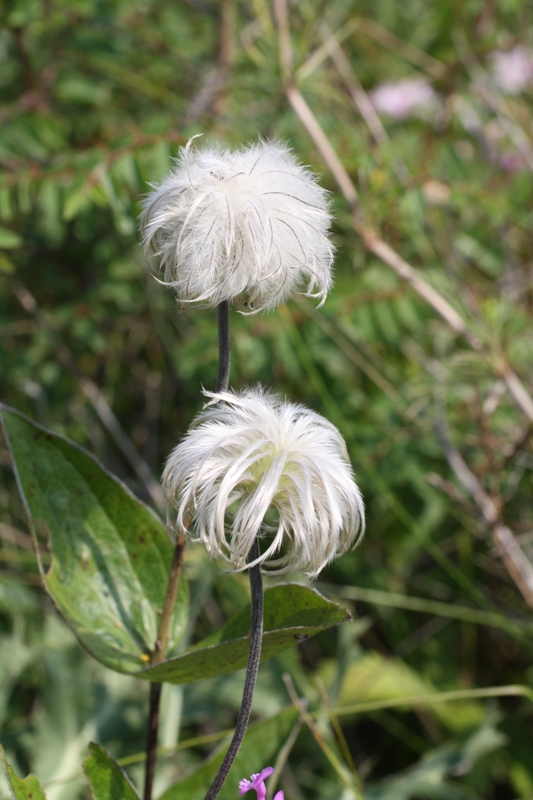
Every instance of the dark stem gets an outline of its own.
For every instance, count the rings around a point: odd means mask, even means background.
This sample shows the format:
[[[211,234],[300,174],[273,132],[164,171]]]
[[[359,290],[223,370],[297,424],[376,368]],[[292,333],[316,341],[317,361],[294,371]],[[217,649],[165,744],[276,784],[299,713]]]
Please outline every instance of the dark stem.
[[[144,790],[144,800],[151,800],[156,761],[159,715],[159,708],[162,684],[158,683],[150,683],[149,719],[147,736],[146,749],[147,754],[146,761],[145,783]]]
[[[178,591],[183,562],[183,553],[185,545],[185,536],[181,533],[176,541],[167,590],[161,614],[157,639],[150,661],[151,666],[155,665],[164,660],[170,632],[170,628]],[[156,760],[159,717],[159,707],[162,687],[161,683],[150,683],[150,694],[146,751],[146,765],[144,795],[144,800],[151,800]]]
[[[218,320],[219,354],[219,366],[217,386],[217,392],[224,391],[228,389],[230,362],[230,336],[229,313],[229,301],[223,301],[217,306]]]
[[[263,629],[263,594],[261,568],[259,564],[249,568],[249,574],[251,593],[251,623],[250,646],[242,702],[232,741],[216,777],[206,795],[204,800],[214,800],[219,793],[239,750],[245,734],[249,720],[261,653]],[[255,541],[248,555],[248,563],[256,560],[259,556],[259,547],[257,541]]]

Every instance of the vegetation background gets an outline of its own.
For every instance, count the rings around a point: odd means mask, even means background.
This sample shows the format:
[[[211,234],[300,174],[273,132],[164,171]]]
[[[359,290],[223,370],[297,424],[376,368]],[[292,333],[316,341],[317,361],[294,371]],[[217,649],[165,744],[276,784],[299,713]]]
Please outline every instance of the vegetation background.
[[[258,0],[2,0],[0,46],[0,400],[85,446],[151,504],[160,508],[158,479],[163,461],[202,404],[201,387],[213,387],[217,368],[216,315],[211,310],[178,312],[174,299],[150,274],[138,243],[137,220],[142,194],[166,173],[178,148],[197,132],[231,147],[260,137],[279,137],[316,170],[333,197],[336,285],[321,310],[301,296],[272,314],[233,315],[232,386],[260,381],[319,411],[341,428],[368,507],[368,534],[362,546],[323,572],[317,588],[350,607],[356,619],[262,666],[253,717],[261,721],[290,702],[283,676],[288,672],[314,717],[285,748],[279,784],[288,800],[349,800],[362,782],[365,800],[502,800],[533,798],[533,569],[533,452],[533,271],[532,225],[533,105],[532,5],[518,0],[343,0],[290,2]],[[32,769],[45,784],[49,800],[89,796],[79,767],[91,738],[106,746],[140,783],[148,687],[104,669],[84,654],[39,587],[37,569],[6,449],[0,444],[0,738],[21,774]],[[238,674],[164,691],[158,793],[200,762],[235,720],[243,678]],[[246,578],[224,574],[198,547],[189,547],[186,570],[194,589],[195,637],[219,626],[246,598]]]

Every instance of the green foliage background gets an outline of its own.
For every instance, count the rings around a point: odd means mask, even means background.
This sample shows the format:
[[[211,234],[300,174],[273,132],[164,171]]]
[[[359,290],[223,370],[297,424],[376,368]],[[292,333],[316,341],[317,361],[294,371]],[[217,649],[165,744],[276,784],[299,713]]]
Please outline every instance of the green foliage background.
[[[531,420],[517,407],[503,380],[511,367],[533,393],[532,90],[505,98],[491,79],[491,52],[531,41],[532,7],[518,0],[290,2],[288,17],[297,85],[358,188],[363,218],[457,309],[483,346],[475,351],[387,266],[365,251],[332,174],[286,99],[274,7],[264,0],[166,2],[146,0],[3,0],[0,43],[0,400],[85,446],[145,500],[156,504],[161,464],[202,404],[201,387],[213,387],[217,368],[216,318],[212,310],[178,312],[173,296],[152,279],[139,246],[136,225],[141,196],[167,172],[178,147],[197,133],[232,146],[261,137],[280,137],[320,173],[333,198],[336,283],[323,309],[300,297],[272,314],[232,317],[232,386],[261,382],[325,414],[344,434],[368,509],[367,540],[323,574],[318,588],[351,607],[357,619],[263,665],[254,711],[260,721],[290,702],[282,675],[288,671],[316,717],[318,740],[304,724],[280,776],[287,800],[354,798],[360,778],[366,799],[480,798],[484,800],[533,797],[532,701],[523,695],[533,682],[531,612],[478,508],[450,464],[451,448],[459,452],[530,559],[533,549]],[[49,800],[88,796],[79,768],[92,738],[123,760],[136,783],[141,780],[146,702],[135,680],[105,671],[82,652],[40,589],[37,568],[6,450],[0,448],[0,722],[2,743],[20,774],[32,769],[46,786]],[[232,727],[239,701],[242,673],[188,686],[165,688],[161,744],[173,752],[162,761],[155,792],[160,793],[209,753],[220,731]],[[384,132],[376,142],[323,42],[333,32],[364,91],[386,81],[421,75],[431,81],[439,99],[435,114],[396,121],[383,117]],[[247,597],[245,577],[222,575],[197,547],[186,556],[198,637],[208,635],[241,608]],[[414,702],[413,698],[462,691],[447,702]],[[249,771],[265,766],[261,751]],[[476,695],[493,686],[492,699]]]

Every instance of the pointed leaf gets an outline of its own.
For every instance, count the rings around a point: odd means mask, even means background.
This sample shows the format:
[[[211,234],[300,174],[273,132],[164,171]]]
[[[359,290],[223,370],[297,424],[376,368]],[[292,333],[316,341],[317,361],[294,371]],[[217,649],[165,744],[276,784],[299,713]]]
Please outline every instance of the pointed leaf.
[[[12,768],[8,763],[2,746],[0,744],[0,759],[10,790],[13,800],[46,800],[46,796],[43,787],[33,774],[28,775],[26,778],[22,779],[17,776]]]
[[[89,743],[90,756],[83,762],[83,770],[89,782],[93,800],[139,800],[139,795],[126,774],[111,757],[104,748],[94,743]]]
[[[42,548],[42,533],[47,535],[51,552],[51,565],[48,572],[39,564],[44,584],[53,601],[85,648],[103,664],[118,671],[132,673],[143,667],[156,640],[160,610],[164,600],[173,553],[166,531],[156,516],[86,451],[63,437],[51,433],[15,411],[0,404],[0,417],[37,552]],[[182,578],[170,631],[169,652],[176,646],[184,632],[187,620],[187,586]]]
[[[264,610],[264,631],[262,651],[262,660],[266,660],[289,648],[324,629],[351,619],[349,612],[341,606],[326,599],[314,589],[295,583],[276,586],[265,591]],[[197,644],[186,653],[145,670],[139,676],[150,680],[181,684],[225,674],[246,667],[248,655],[250,620],[250,606],[243,611],[214,634]]]
[[[289,736],[298,718],[298,711],[293,706],[282,711],[273,717],[249,727],[244,740],[226,781],[218,796],[218,800],[235,800],[238,796],[238,782],[244,778],[249,778],[252,773],[258,773],[266,766],[274,763],[278,753]],[[222,744],[218,752],[196,771],[183,780],[169,788],[158,800],[203,800],[205,795],[217,773],[231,739],[229,736]]]

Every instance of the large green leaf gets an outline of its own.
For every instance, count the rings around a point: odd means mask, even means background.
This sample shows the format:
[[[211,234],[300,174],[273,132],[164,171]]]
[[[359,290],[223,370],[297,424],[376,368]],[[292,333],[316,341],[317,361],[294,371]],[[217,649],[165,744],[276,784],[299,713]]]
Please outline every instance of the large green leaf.
[[[12,768],[8,763],[2,746],[0,744],[0,759],[11,793],[13,800],[46,800],[46,796],[43,787],[34,775],[30,774],[26,778],[22,779],[17,776]]]
[[[83,770],[89,782],[93,800],[139,800],[139,795],[124,771],[120,768],[104,748],[94,743],[89,743],[90,756],[83,762]]]
[[[364,653],[358,660],[349,665],[345,671],[336,702],[337,709],[342,715],[356,713],[357,705],[362,705],[389,701],[398,708],[411,709],[414,698],[422,698],[438,695],[438,690],[431,682],[405,663],[397,659],[390,658],[375,651]],[[453,730],[469,729],[482,723],[486,715],[484,707],[478,700],[473,700],[451,703],[427,703],[426,705],[441,722]],[[321,663],[320,676],[327,686],[331,683],[337,669],[337,664],[331,661]],[[402,700],[406,702],[402,707]]]
[[[365,800],[414,800],[420,798],[427,800],[466,800],[475,796],[471,791],[450,780],[459,776],[463,777],[473,770],[477,762],[502,749],[507,744],[507,737],[495,727],[494,721],[489,720],[462,741],[446,744],[429,751],[413,766],[395,776],[380,781],[365,788]]]
[[[118,671],[133,673],[143,667],[157,637],[159,614],[165,596],[173,550],[163,525],[153,513],[88,453],[72,442],[37,425],[19,413],[0,404],[0,417],[38,555],[43,545],[42,534],[46,533],[51,554],[51,566],[46,574],[39,558],[42,579],[53,601],[85,648],[103,664]],[[184,633],[188,615],[187,586],[182,579],[171,626],[168,652],[172,653]]]
[[[185,581],[181,581],[168,652],[171,658],[156,667],[146,668],[144,663],[157,635],[158,611],[163,603],[172,555],[172,547],[162,525],[153,514],[91,456],[75,444],[42,428],[15,411],[0,404],[0,416],[37,551],[43,546],[39,533],[47,533],[51,554],[51,565],[47,574],[40,564],[44,583],[54,602],[87,650],[108,667],[154,681],[181,683],[218,676],[245,667],[248,656],[250,613],[249,606],[214,634],[179,656],[172,657],[187,622],[187,593]],[[262,658],[266,660],[323,629],[351,618],[346,609],[326,599],[315,590],[299,584],[282,584],[265,591],[265,629]]]
[[[349,612],[341,606],[326,599],[315,590],[299,584],[291,583],[276,586],[265,591],[264,624],[262,660],[268,659],[324,629],[351,619]],[[250,610],[248,606],[214,634],[197,644],[186,653],[144,670],[139,676],[156,681],[175,683],[186,683],[203,678],[211,678],[246,667],[249,646]]]
[[[244,778],[249,778],[252,773],[258,773],[265,767],[274,764],[277,754],[290,735],[298,717],[298,712],[293,706],[282,711],[275,716],[249,727],[242,745],[230,771],[227,779],[218,796],[218,800],[235,800],[238,796],[238,782]],[[217,773],[231,739],[229,736],[223,743],[219,751],[197,770],[183,780],[169,788],[158,800],[202,800]]]

